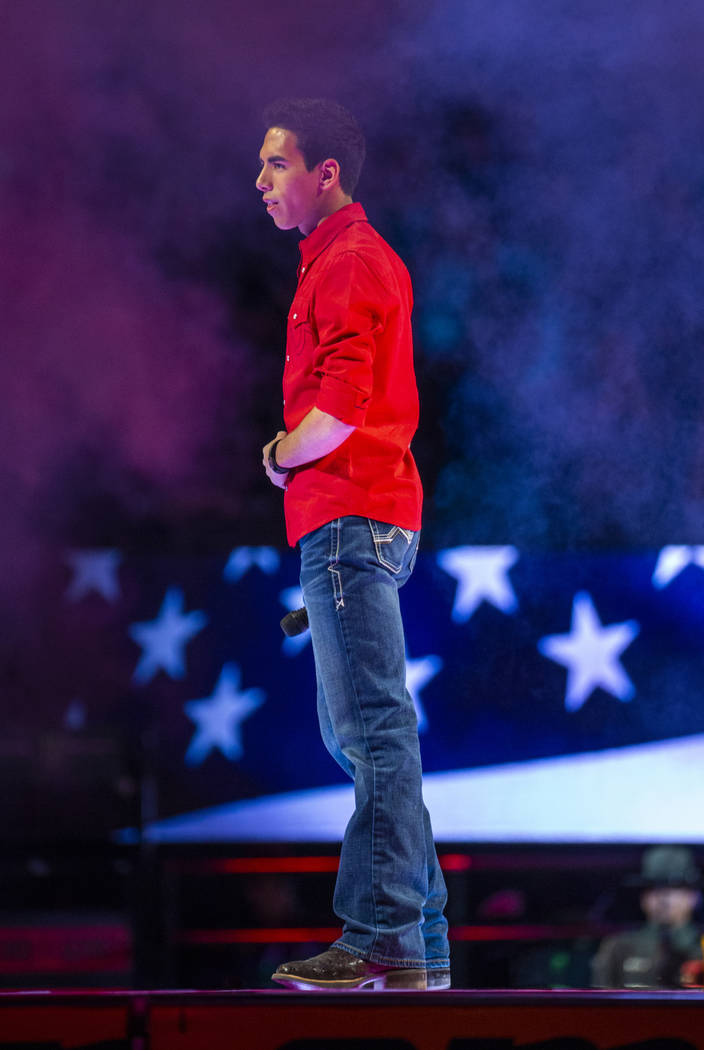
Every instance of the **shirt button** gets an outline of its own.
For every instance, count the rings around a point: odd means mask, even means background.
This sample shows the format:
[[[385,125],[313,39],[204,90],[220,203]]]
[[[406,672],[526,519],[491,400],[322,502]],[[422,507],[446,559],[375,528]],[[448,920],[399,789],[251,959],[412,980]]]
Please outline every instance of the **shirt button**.
[[[296,320],[297,318],[297,313],[294,313],[293,315],[293,319]]]
[[[284,407],[286,403],[285,399],[284,398],[283,403]]]
[[[303,265],[301,272],[304,273],[306,269],[305,265],[304,267]]]
[[[286,357],[286,358],[287,363],[290,359],[290,357],[288,354]]]

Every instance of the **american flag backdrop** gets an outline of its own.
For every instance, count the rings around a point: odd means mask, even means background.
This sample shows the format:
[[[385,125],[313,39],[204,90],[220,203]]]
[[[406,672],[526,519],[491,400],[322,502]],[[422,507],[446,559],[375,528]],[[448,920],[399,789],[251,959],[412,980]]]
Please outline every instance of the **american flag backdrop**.
[[[407,684],[416,706],[426,775],[426,794],[438,836],[454,840],[703,839],[701,763],[704,740],[704,546],[673,546],[641,554],[540,554],[506,546],[462,546],[420,553],[414,574],[401,593],[407,641]],[[130,556],[115,549],[67,551],[57,583],[60,614],[39,628],[33,656],[21,673],[27,702],[17,699],[2,747],[8,830],[54,835],[89,833],[130,841],[142,834],[161,840],[339,838],[351,806],[348,784],[320,743],[315,712],[314,675],[309,633],[285,639],[278,620],[301,604],[296,553],[254,546],[202,557]]]

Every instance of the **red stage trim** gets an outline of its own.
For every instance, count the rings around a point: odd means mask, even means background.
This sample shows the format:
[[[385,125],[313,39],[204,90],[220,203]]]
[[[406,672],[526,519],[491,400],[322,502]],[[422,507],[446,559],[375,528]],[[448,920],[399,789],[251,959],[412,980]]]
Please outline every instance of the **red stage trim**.
[[[167,866],[177,869],[180,873],[197,874],[246,874],[279,873],[294,874],[298,873],[337,872],[339,865],[339,855],[289,856],[230,857],[195,859],[180,859],[168,861]],[[439,862],[443,870],[449,872],[463,872],[475,867],[476,863],[473,857],[466,854],[453,853],[439,855]]]
[[[78,974],[109,974],[108,980],[116,980],[119,973],[129,974],[132,963],[132,933],[125,924],[111,923],[66,923],[52,926],[20,925],[0,927],[0,974],[11,978],[31,974],[43,974],[42,980],[51,980],[48,975],[65,973]]]
[[[189,930],[179,934],[177,939],[179,943],[216,945],[221,944],[252,943],[314,943],[329,944],[340,938],[341,928],[317,927],[287,928],[264,928],[213,930]]]
[[[231,1050],[416,1050],[542,1050],[616,1050],[704,1050],[704,996],[701,991],[649,993],[625,992],[533,992],[341,993],[157,991],[153,992],[55,993],[0,993],[0,1046],[51,1040],[56,1047],[77,1048],[112,1040],[116,1050]]]
[[[301,927],[259,928],[206,929],[181,930],[173,936],[173,941],[182,944],[217,945],[221,944],[274,943],[311,943],[330,944],[340,937],[341,931],[340,927]],[[586,936],[604,936],[621,928],[610,924],[581,923],[565,924],[498,924],[451,926],[448,931],[450,941],[477,942],[536,940],[545,940]]]
[[[300,856],[264,857],[214,858],[187,860],[179,860],[167,862],[167,867],[174,868],[181,874],[251,874],[274,873],[295,874],[302,873],[337,872],[339,865],[339,856]]]

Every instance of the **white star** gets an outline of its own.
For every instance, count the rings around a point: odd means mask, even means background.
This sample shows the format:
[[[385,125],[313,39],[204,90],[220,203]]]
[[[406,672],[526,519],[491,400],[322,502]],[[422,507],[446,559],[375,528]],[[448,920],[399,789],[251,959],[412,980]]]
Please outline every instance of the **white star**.
[[[437,558],[440,567],[459,581],[452,612],[452,619],[456,622],[466,622],[482,602],[486,600],[503,612],[512,613],[518,609],[518,602],[507,574],[519,557],[517,549],[511,546],[463,546],[439,552]]]
[[[571,629],[569,634],[545,636],[538,643],[538,649],[546,657],[568,668],[568,673],[565,706],[568,711],[578,710],[596,688],[600,687],[622,701],[629,701],[635,694],[635,687],[619,662],[619,657],[640,632],[639,624],[633,620],[603,628],[589,593],[580,592],[574,597]]]
[[[190,765],[201,764],[213,748],[218,748],[225,757],[233,761],[241,757],[243,752],[240,723],[264,703],[265,695],[260,689],[239,690],[240,680],[240,671],[236,664],[225,664],[213,693],[209,698],[185,702],[184,709],[188,717],[195,722],[197,727],[186,753],[185,762]]]
[[[185,667],[183,649],[187,642],[204,627],[209,618],[198,610],[183,615],[184,594],[179,588],[170,588],[166,594],[157,618],[152,621],[133,624],[129,629],[129,635],[144,650],[132,678],[140,684],[148,683],[160,668],[173,678],[180,679],[185,675]]]
[[[73,603],[94,590],[112,604],[119,596],[121,592],[116,574],[123,556],[116,550],[108,549],[88,549],[67,552],[66,560],[73,570],[73,577],[66,591],[66,598]]]
[[[248,547],[235,548],[230,554],[223,573],[224,577],[230,582],[236,582],[249,571],[253,565],[259,566],[260,570],[268,575],[272,575],[278,570],[280,563],[280,555],[273,547]]]
[[[693,546],[671,545],[665,547],[660,551],[652,579],[652,583],[656,588],[661,589],[668,585],[678,574],[692,563],[704,569],[704,546]]]
[[[415,707],[419,732],[425,731],[429,725],[420,696],[420,692],[424,687],[442,668],[443,662],[439,656],[430,655],[422,658],[412,659],[406,656],[406,687],[412,698]]]

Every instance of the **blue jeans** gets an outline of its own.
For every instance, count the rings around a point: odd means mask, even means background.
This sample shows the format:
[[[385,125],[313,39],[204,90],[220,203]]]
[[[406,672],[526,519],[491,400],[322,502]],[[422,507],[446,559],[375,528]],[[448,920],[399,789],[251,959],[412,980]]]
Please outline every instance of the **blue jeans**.
[[[449,966],[447,922],[443,914],[447,895],[432,836],[429,815],[422,799],[422,774],[415,708],[405,685],[405,646],[398,591],[412,571],[420,534],[358,516],[343,516],[301,538],[301,585],[310,625],[316,669],[319,723],[326,748],[354,782],[355,808],[344,835],[333,906],[344,927],[336,946],[375,963],[443,970]]]

